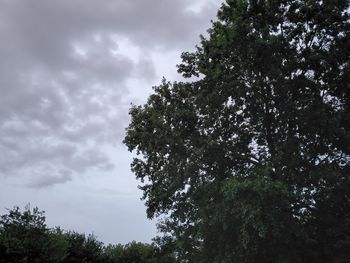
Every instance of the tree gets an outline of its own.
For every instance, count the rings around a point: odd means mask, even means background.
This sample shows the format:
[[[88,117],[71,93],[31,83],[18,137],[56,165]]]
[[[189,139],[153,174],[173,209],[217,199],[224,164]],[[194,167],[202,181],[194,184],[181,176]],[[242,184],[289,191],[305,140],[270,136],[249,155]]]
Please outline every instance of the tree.
[[[173,263],[174,259],[171,252],[165,251],[160,248],[154,244],[146,244],[134,241],[125,245],[117,244],[119,245],[108,245],[104,250],[104,255],[105,257],[103,262],[108,263],[135,263],[133,262],[142,263]]]
[[[179,72],[186,78],[200,77],[193,81],[169,83],[165,80],[157,86],[145,105],[131,107],[131,121],[124,141],[130,150],[141,156],[133,160],[132,169],[141,183],[149,217],[166,216],[160,228],[166,235],[167,240],[177,246],[177,256],[180,261],[201,262],[258,262],[298,262],[343,262],[350,257],[350,210],[349,206],[350,130],[350,9],[348,0],[325,1],[269,0],[227,0],[218,11],[218,21],[213,23],[206,38],[202,37],[195,53],[183,52]]]
[[[15,207],[6,214],[1,216],[0,223],[0,262],[11,262],[15,263],[20,262],[51,262],[49,263],[59,262],[65,255],[65,243],[60,241],[55,237],[54,232],[50,232],[46,225],[45,220],[44,212],[39,210],[36,206],[32,210],[28,204],[23,212],[17,207]]]
[[[103,252],[103,243],[97,240],[95,236],[91,234],[87,236],[85,234],[81,234],[76,232],[69,231],[64,233],[65,240],[68,243],[67,248],[67,254],[63,261],[65,263],[94,263],[105,262],[102,260]]]
[[[64,231],[58,227],[51,229],[46,226],[44,212],[36,208],[30,209],[29,205],[22,212],[17,206],[0,217],[0,263],[36,263],[104,263],[170,263],[174,262],[173,254],[162,246],[154,244],[146,244],[138,242],[132,242],[125,245],[111,245],[105,246],[93,235],[86,235],[71,231]]]
[[[144,263],[151,263],[156,262],[154,256],[155,258],[155,250],[153,246],[141,243],[132,242],[124,246],[123,257],[124,258],[120,261],[123,263],[131,263],[135,262]]]

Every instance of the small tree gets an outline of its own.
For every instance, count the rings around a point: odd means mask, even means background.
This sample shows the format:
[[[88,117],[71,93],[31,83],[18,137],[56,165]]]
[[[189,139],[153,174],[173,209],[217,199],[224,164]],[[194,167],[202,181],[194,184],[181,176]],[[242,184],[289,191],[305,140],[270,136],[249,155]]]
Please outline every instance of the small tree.
[[[59,243],[56,242],[50,233],[46,225],[45,220],[44,211],[40,211],[37,207],[31,209],[28,204],[22,212],[19,207],[15,207],[6,214],[1,216],[0,223],[0,241],[1,253],[0,262],[59,262],[65,255],[65,244]]]

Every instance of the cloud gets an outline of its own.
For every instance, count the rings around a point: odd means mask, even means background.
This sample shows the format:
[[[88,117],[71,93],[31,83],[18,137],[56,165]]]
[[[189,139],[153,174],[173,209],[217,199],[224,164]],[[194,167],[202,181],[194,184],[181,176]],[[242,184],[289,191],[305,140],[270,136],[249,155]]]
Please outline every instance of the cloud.
[[[207,25],[208,16],[213,12],[212,5],[207,3],[191,8],[193,1],[185,0],[170,1],[160,0],[147,1],[141,0],[123,1],[107,0],[102,2],[95,0],[34,0],[30,1],[18,0],[2,0],[0,4],[0,140],[0,177],[27,177],[27,186],[40,188],[66,182],[90,169],[101,170],[112,170],[114,165],[104,147],[117,144],[121,141],[128,119],[129,102],[124,99],[130,92],[130,79],[149,83],[157,77],[153,60],[151,55],[153,51],[166,52],[180,50],[196,40],[199,36],[192,34]]]
[[[52,185],[64,183],[70,180],[71,180],[71,174],[73,174],[69,171],[63,171],[65,170],[61,171],[57,174],[53,175],[48,175],[42,176],[38,178],[34,178],[38,176],[36,175],[35,175],[31,182],[27,184],[29,187],[38,188],[43,188],[48,186],[52,186]]]

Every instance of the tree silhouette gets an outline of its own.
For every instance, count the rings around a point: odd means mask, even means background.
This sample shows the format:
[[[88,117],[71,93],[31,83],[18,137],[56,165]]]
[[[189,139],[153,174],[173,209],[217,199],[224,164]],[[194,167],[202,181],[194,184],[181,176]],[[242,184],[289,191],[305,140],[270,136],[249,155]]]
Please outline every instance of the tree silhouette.
[[[179,72],[190,81],[169,83],[165,80],[157,86],[145,105],[131,107],[131,120],[124,143],[141,156],[132,162],[132,170],[141,181],[149,217],[166,216],[160,227],[170,244],[175,244],[179,261],[190,262],[345,262],[350,256],[350,212],[349,205],[350,181],[349,176],[350,156],[350,36],[349,1],[245,0],[227,0],[218,11],[218,19],[208,31],[208,38],[201,37],[201,42],[195,53],[183,52]]]

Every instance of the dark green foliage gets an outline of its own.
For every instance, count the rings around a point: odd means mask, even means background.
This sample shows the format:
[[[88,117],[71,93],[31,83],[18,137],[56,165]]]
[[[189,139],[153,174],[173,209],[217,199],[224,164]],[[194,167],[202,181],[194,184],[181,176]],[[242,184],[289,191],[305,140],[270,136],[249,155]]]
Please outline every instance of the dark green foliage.
[[[340,175],[328,175],[324,177],[320,186],[320,190],[315,195],[315,206],[311,215],[311,217],[307,224],[310,239],[308,244],[310,249],[313,253],[310,253],[310,262],[332,262],[336,263],[349,261],[350,235],[350,180],[349,176],[344,177],[340,177]],[[314,251],[318,251],[320,253],[314,253]]]
[[[132,262],[145,263],[158,262],[155,258],[155,248],[151,245],[140,243],[133,242],[124,246],[122,245],[111,246],[107,246],[105,252],[108,257],[108,262],[114,263],[134,263]]]
[[[271,262],[272,257],[279,262],[296,262],[297,255],[293,255],[297,246],[297,241],[302,234],[300,224],[297,219],[292,216],[293,212],[290,204],[293,198],[287,189],[282,183],[274,181],[268,178],[258,178],[250,179],[233,177],[226,180],[222,188],[222,201],[210,210],[205,213],[203,221],[204,228],[201,231],[205,240],[204,246],[202,252],[205,256],[208,262],[222,262],[222,258],[229,262]]]
[[[0,225],[0,241],[1,253],[0,262],[56,262],[56,249],[50,241],[50,235],[45,223],[45,218],[42,212],[35,208],[32,211],[28,205],[23,214],[17,206],[13,210],[9,210],[8,214],[1,216]]]
[[[151,244],[145,244],[138,242],[132,242],[125,245],[109,245],[104,249],[105,261],[103,262],[114,263],[135,263],[133,262],[142,263],[172,263],[176,260],[174,260],[173,250],[169,251],[161,247],[154,244],[150,245]]]
[[[145,105],[130,109],[131,121],[124,141],[130,150],[142,156],[133,160],[132,169],[142,184],[149,217],[164,215],[165,219],[159,228],[165,233],[166,245],[175,246],[178,261],[188,262],[346,262],[350,257],[350,198],[350,64],[350,0],[327,1],[265,0],[227,0],[218,13],[218,21],[214,22],[207,38],[203,37],[195,53],[183,53],[179,71],[185,77],[201,77],[193,81],[171,83],[164,80],[161,85],[157,86]]]
[[[159,246],[133,242],[125,245],[112,245],[104,246],[102,242],[98,241],[94,235],[87,235],[69,231],[70,232],[63,231],[59,228],[51,229],[47,228],[45,221],[44,212],[35,207],[32,211],[29,206],[22,212],[18,207],[8,211],[8,214],[1,216],[0,225],[0,263],[30,263],[34,262],[43,263],[170,263],[174,262],[174,257],[172,251],[168,251]]]
[[[85,262],[89,263],[104,262],[101,260],[102,256],[103,243],[96,240],[95,236],[91,235],[85,236],[84,234],[80,234],[75,232],[66,232],[64,235],[66,240],[68,244],[66,253],[67,253],[65,258],[63,262],[66,263]]]

